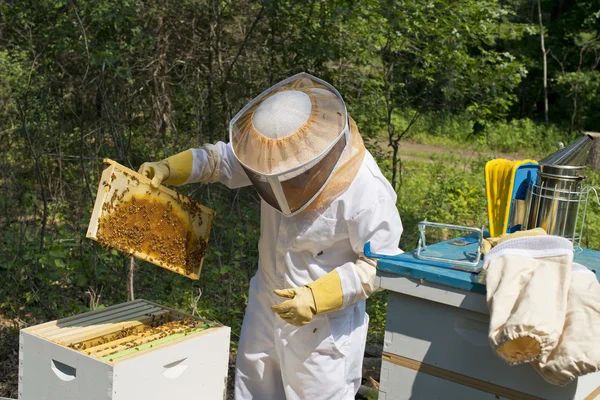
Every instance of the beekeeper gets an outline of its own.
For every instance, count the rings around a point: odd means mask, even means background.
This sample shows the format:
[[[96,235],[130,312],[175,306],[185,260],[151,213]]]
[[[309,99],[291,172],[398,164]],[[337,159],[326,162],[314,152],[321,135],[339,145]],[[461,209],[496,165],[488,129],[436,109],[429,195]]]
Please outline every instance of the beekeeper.
[[[360,386],[363,356],[368,324],[364,300],[375,291],[375,262],[363,255],[364,245],[369,242],[373,252],[388,255],[397,255],[402,226],[396,206],[395,192],[364,145],[355,123],[349,116],[341,95],[329,84],[306,73],[301,73],[276,84],[247,104],[230,122],[230,143],[205,144],[201,149],[192,149],[158,162],[144,163],[139,170],[157,186],[161,183],[176,185],[192,182],[220,182],[233,189],[253,184],[261,198],[261,229],[258,270],[250,282],[249,296],[241,333],[237,358],[235,382],[235,398],[240,399],[353,399]]]

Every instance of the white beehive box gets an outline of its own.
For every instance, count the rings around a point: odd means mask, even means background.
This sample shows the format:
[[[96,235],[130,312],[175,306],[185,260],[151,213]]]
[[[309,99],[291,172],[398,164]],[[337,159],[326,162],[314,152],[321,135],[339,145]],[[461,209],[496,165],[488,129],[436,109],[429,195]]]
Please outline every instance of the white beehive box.
[[[228,366],[230,328],[206,321],[145,300],[138,300],[23,329],[20,333],[19,366],[19,400],[84,400],[223,399],[225,395]],[[186,327],[179,327],[180,321],[186,321]],[[167,332],[160,330],[175,326]]]

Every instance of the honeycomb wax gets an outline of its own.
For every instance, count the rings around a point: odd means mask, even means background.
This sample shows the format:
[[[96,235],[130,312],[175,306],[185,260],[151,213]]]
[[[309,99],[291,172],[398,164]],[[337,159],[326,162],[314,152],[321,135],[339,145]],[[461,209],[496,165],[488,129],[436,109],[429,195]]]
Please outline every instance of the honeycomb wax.
[[[198,239],[185,220],[173,207],[172,201],[164,201],[160,199],[134,195],[124,199],[127,192],[123,192],[120,196],[112,198],[105,209],[99,221],[97,236],[99,243],[107,248],[116,249],[132,253],[137,252],[148,254],[151,262],[155,258],[159,263],[182,269],[185,274],[193,273],[195,266],[199,265],[206,252],[206,243]],[[182,208],[189,205],[182,202]],[[185,210],[189,212],[195,210]]]

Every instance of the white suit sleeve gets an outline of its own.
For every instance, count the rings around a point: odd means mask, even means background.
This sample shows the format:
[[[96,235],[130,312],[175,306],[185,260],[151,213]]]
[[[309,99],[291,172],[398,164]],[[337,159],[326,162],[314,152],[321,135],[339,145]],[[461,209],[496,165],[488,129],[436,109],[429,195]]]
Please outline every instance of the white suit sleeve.
[[[199,149],[192,149],[193,159],[192,172],[186,183],[196,182],[209,183],[221,182],[229,188],[233,189],[251,185],[251,183],[242,167],[234,154],[230,143],[218,142],[215,144],[206,144]]]
[[[397,247],[403,230],[400,217],[395,203],[395,199],[391,197],[383,197],[368,208],[360,212],[348,221],[349,236],[353,249],[358,256],[357,262],[347,263],[337,268],[342,283],[343,301],[343,307],[364,299],[376,290],[375,280],[376,270],[376,263],[372,260],[365,258],[363,254],[364,245],[369,241],[372,252],[383,255],[396,255],[403,252]]]

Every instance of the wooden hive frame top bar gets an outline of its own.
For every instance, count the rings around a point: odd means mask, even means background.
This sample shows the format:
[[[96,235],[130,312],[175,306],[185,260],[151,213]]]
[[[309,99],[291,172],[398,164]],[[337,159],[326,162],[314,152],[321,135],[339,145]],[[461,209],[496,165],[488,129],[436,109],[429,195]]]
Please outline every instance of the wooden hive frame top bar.
[[[24,329],[27,333],[40,337],[84,354],[110,363],[119,362],[139,355],[144,352],[150,351],[167,346],[204,334],[203,331],[213,328],[220,328],[219,325],[143,299],[139,299],[134,301],[120,304]],[[180,320],[194,321],[191,326],[178,325]]]

